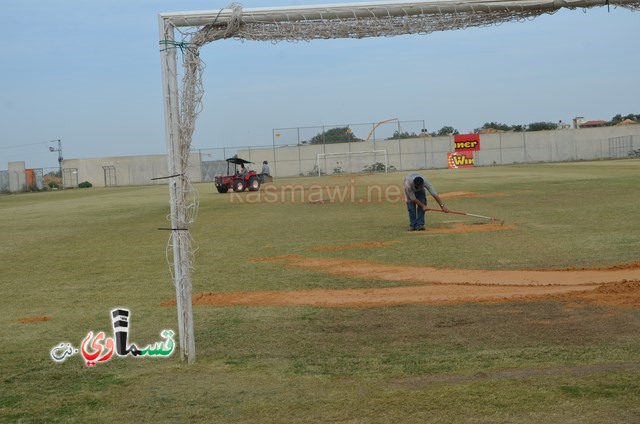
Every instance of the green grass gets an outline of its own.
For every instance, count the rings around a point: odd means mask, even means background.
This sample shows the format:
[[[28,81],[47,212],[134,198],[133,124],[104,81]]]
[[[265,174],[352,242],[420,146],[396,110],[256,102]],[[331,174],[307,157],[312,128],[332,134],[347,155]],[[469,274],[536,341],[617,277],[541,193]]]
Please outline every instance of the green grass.
[[[297,307],[195,307],[197,358],[195,365],[182,364],[177,354],[170,358],[116,358],[88,369],[77,355],[56,365],[48,352],[63,340],[78,346],[88,331],[110,331],[109,309],[120,305],[132,310],[131,340],[140,345],[157,341],[162,328],[177,328],[175,308],[160,306],[175,295],[165,256],[168,233],[157,229],[168,226],[168,188],[166,187],[101,188],[0,196],[0,293],[2,297],[0,343],[0,422],[126,421],[251,423],[332,422],[358,423],[495,422],[634,422],[640,420],[640,312],[635,308],[570,307],[558,301],[518,302],[497,305],[405,306],[366,309]],[[312,204],[297,198],[275,203],[263,192],[262,203],[244,193],[242,199],[216,193],[212,184],[199,184],[200,208],[192,233],[198,247],[193,278],[194,291],[238,291],[391,286],[390,282],[329,276],[319,271],[286,268],[271,262],[250,262],[252,258],[283,255],[361,259],[397,264],[478,269],[523,269],[609,266],[639,260],[640,244],[640,160],[621,160],[431,171],[424,172],[440,194],[463,191],[478,195],[446,199],[448,208],[502,218],[512,229],[485,233],[415,235],[406,232],[408,218],[403,202],[361,202],[370,186],[400,186],[405,174],[346,176],[277,180],[276,187],[303,185],[308,192],[316,185],[354,188],[354,201]],[[430,229],[485,221],[435,213],[427,215]],[[315,251],[311,248],[375,241],[399,241],[384,248]],[[20,323],[18,318],[51,316],[44,322]]]

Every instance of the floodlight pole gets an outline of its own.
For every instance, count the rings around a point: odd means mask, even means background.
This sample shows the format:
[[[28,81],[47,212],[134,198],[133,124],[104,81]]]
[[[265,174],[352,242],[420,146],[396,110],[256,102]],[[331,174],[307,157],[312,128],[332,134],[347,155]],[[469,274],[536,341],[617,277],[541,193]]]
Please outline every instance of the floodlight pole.
[[[49,147],[50,152],[58,152],[58,158],[60,177],[62,181],[63,176],[62,173],[62,163],[63,159],[62,152],[61,139],[56,139],[58,140],[51,140],[50,142],[52,143],[57,142],[58,146],[57,150],[53,147]]]
[[[160,16],[159,20],[161,49],[162,75],[166,140],[168,156],[168,175],[173,176],[168,179],[169,183],[172,237],[174,280],[175,285],[179,332],[179,342],[181,359],[193,364],[195,360],[195,346],[192,308],[190,270],[189,266],[190,246],[183,238],[176,235],[177,231],[188,231],[185,225],[187,214],[185,204],[184,176],[188,170],[182,168],[182,147],[180,142],[178,73],[177,68],[177,53],[174,44],[174,27],[172,23]]]

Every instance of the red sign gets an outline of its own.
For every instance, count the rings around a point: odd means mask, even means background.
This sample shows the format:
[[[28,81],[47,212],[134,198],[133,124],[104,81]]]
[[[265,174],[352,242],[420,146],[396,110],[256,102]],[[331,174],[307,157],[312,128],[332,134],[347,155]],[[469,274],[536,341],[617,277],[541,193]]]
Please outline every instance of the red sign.
[[[472,150],[463,151],[453,152],[448,153],[448,169],[469,168],[474,167],[474,154]]]
[[[468,151],[466,150],[476,151],[480,150],[480,135],[476,133],[472,134],[462,134],[454,135],[454,147],[456,151]]]

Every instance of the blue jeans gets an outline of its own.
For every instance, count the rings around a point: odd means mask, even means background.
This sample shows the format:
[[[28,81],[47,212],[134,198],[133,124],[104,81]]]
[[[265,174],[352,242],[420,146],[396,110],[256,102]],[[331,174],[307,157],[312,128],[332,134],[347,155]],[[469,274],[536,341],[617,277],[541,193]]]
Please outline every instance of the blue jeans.
[[[425,212],[419,204],[411,202],[407,204],[410,222],[410,228],[414,230],[425,227]],[[426,193],[425,188],[416,192],[415,193],[416,198],[426,205],[427,203],[426,197]]]

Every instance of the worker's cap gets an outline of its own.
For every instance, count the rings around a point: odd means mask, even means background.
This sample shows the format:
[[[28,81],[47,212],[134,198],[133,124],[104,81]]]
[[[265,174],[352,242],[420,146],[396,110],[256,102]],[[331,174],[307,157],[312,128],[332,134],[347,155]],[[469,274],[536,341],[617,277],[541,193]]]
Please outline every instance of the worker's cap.
[[[418,176],[419,177],[415,177],[413,181],[415,187],[418,187],[424,185],[424,180],[423,178]]]

